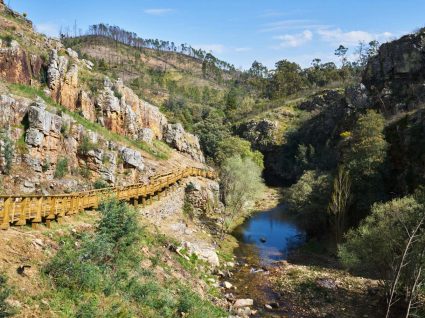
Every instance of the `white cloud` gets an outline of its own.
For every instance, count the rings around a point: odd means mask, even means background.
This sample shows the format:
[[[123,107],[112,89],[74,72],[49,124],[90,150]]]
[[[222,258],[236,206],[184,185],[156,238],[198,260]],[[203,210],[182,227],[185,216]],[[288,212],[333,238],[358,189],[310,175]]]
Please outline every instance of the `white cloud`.
[[[360,42],[365,42],[367,43],[376,40],[383,42],[387,41],[394,36],[389,32],[380,33],[376,34],[365,31],[351,31],[345,32],[338,28],[335,29],[319,29],[317,32],[321,39],[322,40],[333,44],[352,45],[356,45]]]
[[[313,20],[301,19],[292,19],[290,20],[283,20],[265,24],[262,28],[257,31],[261,33],[290,30],[316,29],[328,28],[330,26],[326,25],[320,24]]]
[[[284,14],[280,11],[274,10],[265,10],[259,17],[263,18],[272,17],[282,16]]]
[[[234,49],[236,53],[237,52],[245,52],[250,51],[253,49],[249,47],[238,47]]]
[[[40,23],[35,26],[37,32],[42,33],[50,37],[58,37],[59,33],[59,26],[53,23],[52,23],[46,22],[48,23]]]
[[[286,47],[291,47],[293,48],[301,46],[309,42],[313,39],[313,34],[310,30],[306,30],[301,33],[295,34],[287,34],[279,36],[273,37],[276,39],[280,40],[279,48]]]
[[[151,9],[146,9],[143,11],[147,14],[157,16],[163,16],[173,12],[174,10],[170,8],[149,8]]]
[[[223,53],[225,50],[225,46],[222,44],[196,44],[198,45],[193,45],[193,47],[202,49],[208,52],[210,52],[210,51],[216,54],[219,53]]]

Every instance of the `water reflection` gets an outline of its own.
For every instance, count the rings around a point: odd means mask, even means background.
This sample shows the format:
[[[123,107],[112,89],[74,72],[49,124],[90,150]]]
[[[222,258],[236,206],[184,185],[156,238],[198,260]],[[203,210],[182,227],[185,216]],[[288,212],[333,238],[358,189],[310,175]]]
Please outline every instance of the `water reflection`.
[[[280,205],[272,209],[262,212],[256,214],[236,229],[233,234],[238,240],[240,244],[239,248],[235,251],[238,256],[251,261],[256,260],[263,265],[267,265],[274,261],[287,259],[289,250],[297,247],[305,241],[305,235],[301,229],[293,222],[287,216],[284,205]]]

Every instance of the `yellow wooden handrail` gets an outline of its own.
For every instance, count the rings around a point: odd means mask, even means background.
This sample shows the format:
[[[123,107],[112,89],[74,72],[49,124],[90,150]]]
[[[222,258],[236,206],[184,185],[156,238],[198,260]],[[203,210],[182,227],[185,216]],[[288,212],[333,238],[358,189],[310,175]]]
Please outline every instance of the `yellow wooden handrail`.
[[[56,195],[9,195],[11,196],[0,195],[0,229],[6,230],[12,225],[22,226],[30,222],[35,229],[37,224],[43,222],[50,226],[51,219],[60,221],[62,217],[80,212],[86,209],[92,209],[98,207],[102,199],[108,196],[114,196],[119,200],[133,201],[136,206],[141,198],[143,205],[156,194],[159,199],[162,192],[178,181],[189,176],[200,176],[212,179],[217,177],[216,172],[197,168],[189,167],[184,169],[171,171],[170,173],[152,177],[148,185],[140,183],[127,186],[119,186],[73,193]]]

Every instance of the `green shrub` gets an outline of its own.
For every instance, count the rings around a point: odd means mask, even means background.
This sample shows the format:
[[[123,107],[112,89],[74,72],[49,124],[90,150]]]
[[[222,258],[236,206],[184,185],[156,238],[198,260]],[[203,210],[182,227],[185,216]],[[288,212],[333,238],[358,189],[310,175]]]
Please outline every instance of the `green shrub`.
[[[310,235],[320,235],[327,226],[329,217],[327,209],[331,194],[331,177],[327,174],[309,170],[304,173],[297,183],[291,186],[286,193],[286,201],[288,204],[289,211],[297,217]]]
[[[3,38],[1,39],[5,41],[8,46],[10,46],[12,42],[14,39],[14,37],[13,36],[8,34],[9,35],[6,35],[0,38]]]
[[[250,157],[242,158],[237,156],[226,159],[220,171],[221,186],[225,207],[225,211],[222,217],[222,230],[223,232],[227,231],[232,224],[233,220],[241,216],[246,210],[248,204],[253,202],[260,197],[264,190],[264,184],[261,176],[262,174],[262,170]]]
[[[84,135],[82,138],[77,150],[80,155],[84,155],[85,156],[91,151],[96,149],[97,147],[97,145],[91,142],[89,138],[89,137]]]
[[[68,159],[66,158],[60,158],[57,163],[56,165],[56,169],[54,175],[55,178],[63,178],[68,172]]]
[[[95,291],[100,290],[102,283],[102,274],[99,268],[90,262],[84,261],[84,257],[76,247],[74,239],[66,239],[62,241],[62,245],[60,250],[45,268],[44,270],[54,282],[55,286],[72,290]]]
[[[122,94],[120,92],[116,91],[114,91],[114,96],[120,100],[122,98]]]
[[[188,316],[185,317],[196,318],[201,318],[220,317],[220,315],[223,315],[222,311],[216,307],[213,306],[209,303],[204,300],[198,295],[186,288],[182,288],[179,299],[178,308],[178,312],[184,313]]]
[[[135,210],[130,206],[124,202],[120,202],[114,199],[112,199],[102,203],[99,208],[102,217],[97,227],[97,231],[98,235],[105,235],[111,241],[120,246],[129,246],[137,241],[137,236],[141,230],[139,226]]]
[[[135,211],[127,204],[110,198],[99,206],[101,218],[93,233],[77,234],[62,240],[60,250],[43,269],[45,274],[50,278],[56,291],[55,295],[61,295],[61,301],[57,302],[57,310],[65,316],[80,317],[176,317],[180,315],[180,308],[191,314],[187,317],[222,317],[223,313],[207,301],[201,299],[192,294],[184,295],[188,290],[183,290],[174,282],[167,281],[164,283],[158,280],[151,270],[140,267],[142,255],[141,250],[142,238],[148,238],[138,224]],[[66,296],[71,305],[64,307],[62,298]],[[202,316],[203,309],[207,308],[208,314]],[[163,242],[149,241],[151,243],[163,245]],[[107,305],[98,307],[100,300]],[[158,253],[158,264],[162,254]]]
[[[423,317],[425,307],[422,299],[425,291],[421,282],[425,280],[425,275],[422,270],[425,263],[424,247],[425,243],[425,194],[421,191],[414,195],[395,199],[385,203],[378,203],[373,205],[371,214],[361,224],[358,228],[351,231],[347,234],[347,241],[339,249],[339,255],[342,261],[348,268],[359,271],[363,274],[367,273],[381,280],[384,284],[386,295],[391,295],[392,298],[388,298],[391,303],[398,302],[397,298],[402,299],[408,302],[417,303],[417,306],[412,307],[412,312],[405,316]]]
[[[67,138],[69,136],[70,130],[70,126],[68,124],[64,123],[63,124],[61,127],[61,130],[60,131],[64,138]]]
[[[47,172],[50,167],[50,161],[51,160],[47,159],[43,162],[42,167],[42,172]]]
[[[99,303],[98,299],[92,298],[85,302],[80,305],[78,309],[76,314],[76,318],[90,318],[97,317],[98,315],[98,309]]]
[[[96,189],[101,189],[109,187],[109,184],[108,183],[101,179],[97,179],[93,184],[93,187]]]
[[[346,237],[347,239],[346,243],[342,244],[339,249],[339,255],[344,263],[348,268],[355,269],[377,276],[383,279],[391,279],[387,276],[391,271],[391,266],[395,265],[395,260],[401,256],[407,239],[406,231],[410,232],[413,227],[424,214],[425,208],[413,195],[383,203],[377,203],[372,208],[372,214],[365,219],[358,228],[349,232]],[[425,228],[423,228],[417,242],[419,254],[425,243],[421,243],[425,238],[424,234]],[[422,263],[425,259],[422,255]],[[413,257],[413,253],[409,256]]]
[[[183,208],[183,213],[191,219],[193,219],[194,215],[194,210],[192,205],[190,201],[185,197]]]
[[[25,141],[25,134],[22,134],[20,138],[17,140],[16,144],[16,148],[17,152],[21,155],[27,154],[28,152],[28,147]]]

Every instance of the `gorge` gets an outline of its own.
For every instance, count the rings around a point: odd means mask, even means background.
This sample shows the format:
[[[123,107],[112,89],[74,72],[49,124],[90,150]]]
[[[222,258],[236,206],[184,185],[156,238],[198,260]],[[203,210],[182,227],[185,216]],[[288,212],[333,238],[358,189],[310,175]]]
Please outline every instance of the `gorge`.
[[[424,113],[425,28],[394,39],[375,33],[349,51],[346,40],[365,33],[341,33],[332,63],[316,58],[305,67],[283,58],[270,67],[255,60],[249,69],[237,68],[209,49],[249,54],[249,47],[194,46],[140,36],[119,26],[102,23],[87,25],[87,31],[62,26],[57,38],[38,32],[26,13],[20,13],[0,0],[0,247],[0,317],[174,317],[201,318],[292,317],[405,318],[425,316],[425,189],[425,130]],[[273,38],[281,41],[280,54],[317,39],[332,45],[328,28]],[[145,9],[143,14],[163,23],[179,10]],[[263,27],[253,37],[284,28],[287,24]],[[102,4],[99,8],[118,9],[117,5]],[[277,17],[269,12],[257,19]],[[234,4],[248,10],[248,6],[238,2]]]

